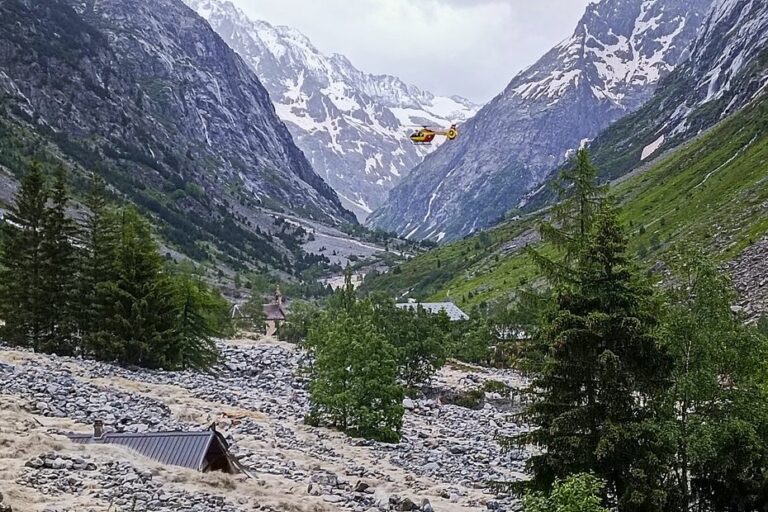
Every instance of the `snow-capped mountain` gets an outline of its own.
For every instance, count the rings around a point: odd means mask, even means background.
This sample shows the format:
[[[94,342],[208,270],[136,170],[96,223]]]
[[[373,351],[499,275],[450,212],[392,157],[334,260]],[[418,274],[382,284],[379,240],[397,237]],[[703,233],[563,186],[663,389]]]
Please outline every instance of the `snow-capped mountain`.
[[[763,57],[768,50],[768,3],[764,0],[716,0],[704,23],[703,27],[691,49],[691,56],[681,67],[678,74],[681,81],[685,81],[685,87],[679,87],[679,98],[683,102],[672,114],[663,129],[672,135],[693,132],[705,127],[696,114],[706,105],[719,114],[716,118],[709,117],[706,121],[715,121],[736,111],[754,98],[768,86],[768,65]]]
[[[595,161],[604,177],[610,179],[619,177],[644,162],[682,143],[747,105],[759,95],[768,91],[768,2],[757,0],[715,0],[684,60],[668,77],[661,81],[653,96],[643,107],[614,124],[593,140],[589,145]],[[548,200],[540,192],[527,199],[526,208],[538,208]]]
[[[642,106],[652,95],[658,82],[675,68],[694,39],[712,0],[603,0],[589,5],[572,36],[556,46],[536,63],[516,76],[505,90],[463,126],[462,135],[456,143],[444,146],[431,155],[391,192],[388,203],[369,217],[369,223],[417,239],[450,240],[488,225],[516,206],[524,195],[539,186],[549,173],[564,161],[568,153],[594,137],[611,123]]]
[[[204,17],[221,36],[255,71],[269,92],[278,114],[287,125],[299,147],[304,151],[317,173],[336,190],[346,207],[356,213],[361,220],[384,201],[388,191],[434,147],[414,147],[406,137],[415,125],[427,124],[441,126],[462,122],[476,112],[478,107],[467,100],[459,97],[440,97],[406,84],[396,77],[367,74],[357,69],[342,55],[325,55],[316,49],[308,38],[294,29],[249,19],[247,15],[226,0],[185,0],[187,4]]]

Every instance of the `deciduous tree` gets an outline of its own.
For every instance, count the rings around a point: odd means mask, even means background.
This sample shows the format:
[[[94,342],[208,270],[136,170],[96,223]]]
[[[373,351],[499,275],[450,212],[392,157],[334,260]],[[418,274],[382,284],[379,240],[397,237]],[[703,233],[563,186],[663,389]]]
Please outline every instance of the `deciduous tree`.
[[[357,301],[349,275],[345,286],[335,293],[331,300],[331,307],[320,315],[310,328],[307,343],[315,358],[311,371],[310,397],[311,411],[307,419],[310,424],[333,426],[351,434],[381,441],[392,442],[399,440],[404,410],[402,404],[404,394],[402,388],[397,381],[398,369],[395,350],[377,329],[374,320],[374,308],[370,301]]]
[[[768,461],[768,339],[755,328],[748,327],[730,310],[734,297],[729,279],[701,254],[684,254],[675,274],[676,285],[667,292],[667,305],[659,333],[662,344],[674,358],[673,383],[667,394],[669,426],[674,440],[674,497],[670,509],[685,511],[697,506],[704,510],[757,510],[768,502],[768,485],[764,476]]]
[[[604,493],[604,483],[593,475],[584,473],[570,476],[563,480],[557,480],[549,494],[539,492],[529,493],[525,496],[523,503],[523,512],[608,512],[608,508],[602,507],[601,498]]]

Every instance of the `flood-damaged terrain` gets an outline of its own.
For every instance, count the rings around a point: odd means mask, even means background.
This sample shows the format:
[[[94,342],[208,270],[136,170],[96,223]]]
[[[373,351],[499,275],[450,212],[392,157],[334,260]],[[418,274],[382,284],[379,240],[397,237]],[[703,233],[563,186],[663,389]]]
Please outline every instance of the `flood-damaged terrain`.
[[[308,362],[306,355],[295,346],[268,338],[220,342],[222,361],[211,373],[153,371],[125,368],[97,362],[0,348],[0,486],[4,499],[0,507],[9,505],[14,512],[168,511],[225,512],[264,510],[287,511],[380,510],[462,511],[467,510],[516,510],[516,500],[490,483],[520,480],[527,452],[518,449],[502,450],[501,440],[526,428],[514,422],[519,405],[516,391],[526,384],[516,373],[455,364],[444,367],[421,399],[406,399],[403,436],[399,444],[386,444],[351,438],[333,430],[307,426],[302,421],[308,410],[307,381],[302,370]],[[97,419],[109,430],[128,432],[185,431],[204,430],[214,425],[230,445],[230,450],[248,472],[239,474],[205,473],[157,463],[121,446],[71,443],[65,433],[91,433]],[[505,383],[510,394],[485,393],[483,402],[473,409],[448,404],[446,397],[482,386],[488,379]]]

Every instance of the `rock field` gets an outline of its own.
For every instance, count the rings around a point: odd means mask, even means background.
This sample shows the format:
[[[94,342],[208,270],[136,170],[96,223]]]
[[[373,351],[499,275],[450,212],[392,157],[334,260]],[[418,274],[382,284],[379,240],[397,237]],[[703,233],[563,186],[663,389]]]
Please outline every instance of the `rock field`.
[[[517,399],[487,393],[485,403],[477,410],[441,404],[440,395],[477,387],[489,379],[502,381],[514,391],[526,384],[515,372],[448,366],[438,374],[425,398],[403,401],[406,411],[402,441],[395,445],[350,438],[332,430],[305,426],[302,420],[308,409],[307,382],[300,371],[307,358],[297,347],[271,340],[221,342],[222,362],[212,373],[146,371],[73,358],[62,358],[0,348],[0,418],[0,463],[9,461],[0,472],[0,487],[6,494],[0,504],[1,512],[158,511],[229,512],[259,510],[333,511],[346,510],[357,512],[396,510],[408,511],[517,510],[519,505],[513,497],[492,492],[488,483],[521,479],[527,453],[523,450],[502,451],[497,438],[520,432],[526,425],[516,425],[513,415],[520,408]],[[89,432],[94,420],[102,420],[107,428],[118,431],[201,430],[215,422],[250,475],[199,474],[185,469],[164,466],[113,446],[73,444],[61,435],[66,432]]]
[[[734,285],[738,293],[738,301],[734,308],[751,321],[756,321],[768,311],[768,235],[745,249],[736,260],[730,263],[728,267],[731,273]],[[768,204],[764,205],[768,208]]]

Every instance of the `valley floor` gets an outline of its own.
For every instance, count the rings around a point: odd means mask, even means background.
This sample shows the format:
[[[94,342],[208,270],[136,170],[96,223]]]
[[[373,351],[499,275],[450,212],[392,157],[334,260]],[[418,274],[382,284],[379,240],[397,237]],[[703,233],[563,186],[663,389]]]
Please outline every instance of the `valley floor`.
[[[335,431],[305,426],[302,420],[308,409],[306,382],[299,369],[306,357],[295,347],[269,338],[257,341],[235,340],[221,343],[223,360],[215,375],[126,369],[101,363],[0,348],[0,489],[14,512],[179,511],[250,511],[254,510],[309,511],[405,509],[406,497],[426,510],[451,511],[518,508],[513,497],[495,495],[485,487],[487,482],[522,479],[525,451],[502,451],[495,436],[513,434],[526,427],[515,424],[509,416],[518,404],[490,394],[483,409],[475,410],[441,404],[439,400],[405,400],[404,436],[400,444],[390,445],[349,438]],[[253,477],[203,473],[158,464],[115,446],[72,444],[61,432],[90,432],[92,422],[98,419],[127,431],[202,430],[214,422]],[[516,373],[450,365],[442,370],[431,386],[434,395],[477,386],[487,379],[499,380],[518,390],[526,383]]]

